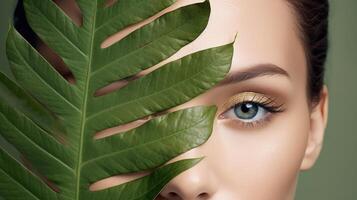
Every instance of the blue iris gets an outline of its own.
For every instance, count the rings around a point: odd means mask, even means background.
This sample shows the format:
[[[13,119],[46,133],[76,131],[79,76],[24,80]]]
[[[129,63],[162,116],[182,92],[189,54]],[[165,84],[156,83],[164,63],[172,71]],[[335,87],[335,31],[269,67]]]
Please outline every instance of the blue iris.
[[[237,117],[241,119],[250,119],[254,118],[257,114],[259,110],[259,105],[258,105],[255,103],[243,103],[236,105],[234,108],[234,112]]]

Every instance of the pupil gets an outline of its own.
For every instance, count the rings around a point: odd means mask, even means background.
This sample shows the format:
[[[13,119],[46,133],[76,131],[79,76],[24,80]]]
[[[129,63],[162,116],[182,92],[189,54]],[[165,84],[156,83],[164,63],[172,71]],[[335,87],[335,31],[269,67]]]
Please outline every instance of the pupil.
[[[252,104],[244,104],[241,106],[241,110],[245,113],[248,113],[252,107]]]

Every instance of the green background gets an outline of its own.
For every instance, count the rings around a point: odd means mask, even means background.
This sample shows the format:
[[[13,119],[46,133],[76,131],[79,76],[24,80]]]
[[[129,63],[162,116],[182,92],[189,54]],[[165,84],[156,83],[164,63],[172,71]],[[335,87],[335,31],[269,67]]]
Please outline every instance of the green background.
[[[331,0],[331,5],[329,33],[330,33],[330,45],[329,54],[327,62],[326,80],[330,94],[328,127],[325,136],[324,146],[318,161],[312,169],[301,174],[298,187],[297,196],[298,200],[310,199],[323,200],[357,200],[357,106],[355,105],[357,102],[357,12],[357,0]]]
[[[328,127],[325,136],[324,146],[319,159],[315,165],[311,170],[301,173],[299,180],[296,200],[357,200],[357,128],[353,126],[357,124],[357,106],[353,104],[357,103],[357,64],[357,0],[331,0],[331,4],[329,32],[330,30],[330,45],[329,54],[326,67],[326,82],[328,86],[330,94]],[[15,6],[16,0],[0,0],[0,70],[8,73],[9,71],[7,62],[5,56],[5,39],[9,21]]]

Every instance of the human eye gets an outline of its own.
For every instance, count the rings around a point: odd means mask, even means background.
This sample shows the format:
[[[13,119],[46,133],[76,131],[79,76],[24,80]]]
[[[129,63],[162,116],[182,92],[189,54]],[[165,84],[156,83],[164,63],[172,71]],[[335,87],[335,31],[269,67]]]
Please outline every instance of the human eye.
[[[285,111],[283,108],[284,104],[277,101],[277,99],[260,93],[250,92],[243,92],[232,97],[228,102],[223,105],[224,111],[223,113],[219,115],[219,119],[230,119],[237,123],[240,126],[246,128],[250,128],[262,126],[268,122],[274,114]]]

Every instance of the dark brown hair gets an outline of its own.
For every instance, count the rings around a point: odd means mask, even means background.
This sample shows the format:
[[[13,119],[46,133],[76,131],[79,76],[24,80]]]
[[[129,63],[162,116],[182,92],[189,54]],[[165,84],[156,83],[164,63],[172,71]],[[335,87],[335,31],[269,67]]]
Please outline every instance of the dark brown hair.
[[[308,96],[312,103],[312,105],[316,104],[320,99],[321,90],[324,84],[324,77],[325,67],[324,67],[326,59],[328,47],[328,26],[329,4],[328,0],[287,0],[289,4],[294,10],[297,17],[298,25],[300,31],[300,35],[305,49],[306,59],[307,59],[308,73],[307,81],[308,85]]]
[[[325,68],[324,66],[326,58],[328,46],[328,23],[329,5],[328,0],[287,0],[292,9],[296,15],[301,38],[305,51],[308,69],[307,82],[307,90],[308,96],[313,105],[320,100],[320,95],[324,82],[324,74]],[[39,39],[29,26],[26,20],[22,3],[22,0],[19,0],[14,16],[15,28],[17,29],[34,47]]]

